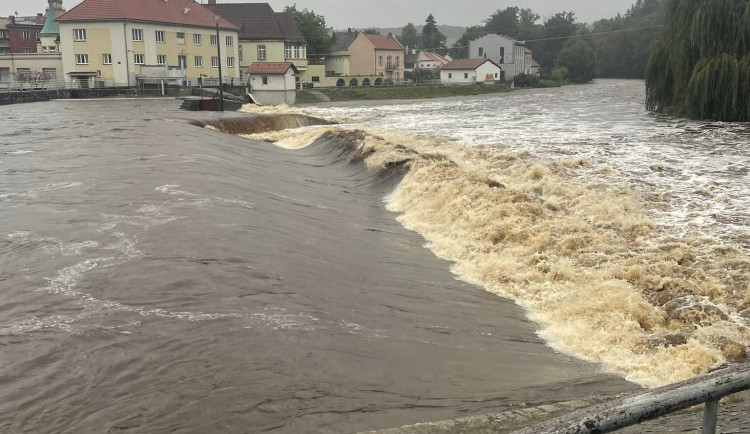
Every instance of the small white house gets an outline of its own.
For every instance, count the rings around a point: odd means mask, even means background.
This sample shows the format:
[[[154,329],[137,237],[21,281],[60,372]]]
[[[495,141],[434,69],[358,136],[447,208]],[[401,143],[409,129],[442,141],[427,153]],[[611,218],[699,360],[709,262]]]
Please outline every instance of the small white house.
[[[496,34],[488,34],[469,42],[469,57],[477,59],[483,58],[491,60],[501,67],[505,71],[506,75],[505,79],[510,81],[514,79],[515,75],[523,73],[525,68],[525,48],[524,44],[511,38]]]
[[[502,68],[490,59],[456,59],[444,65],[441,70],[441,82],[445,84],[469,84],[482,83],[491,84],[497,81],[504,79],[505,76]]]
[[[250,93],[257,103],[264,105],[269,105],[294,104],[296,97],[296,81],[299,73],[296,67],[290,62],[253,62],[247,70],[248,76],[248,83],[250,86]]]

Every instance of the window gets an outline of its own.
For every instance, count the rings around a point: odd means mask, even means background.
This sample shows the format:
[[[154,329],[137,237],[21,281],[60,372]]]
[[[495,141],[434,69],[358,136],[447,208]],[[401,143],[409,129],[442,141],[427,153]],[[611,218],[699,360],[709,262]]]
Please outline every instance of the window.
[[[292,47],[290,46],[285,46],[285,58],[287,59],[291,59],[292,57]]]
[[[258,45],[258,60],[266,60],[266,46],[264,45]]]
[[[54,68],[42,68],[42,72],[44,77],[48,80],[56,80],[57,78],[57,70]]]
[[[55,46],[49,46],[49,48],[48,48],[50,53],[54,53],[58,51],[57,50]]]
[[[167,63],[167,56],[165,55],[157,55],[157,64],[162,65],[166,65]]]
[[[382,66],[383,64],[383,57],[382,55],[378,57],[378,66]]]
[[[448,73],[448,78],[451,79],[452,79],[452,73]]]
[[[183,45],[181,44],[185,44],[185,39],[184,41],[185,36],[185,33],[183,32],[176,32],[177,43]]]
[[[178,64],[180,68],[186,68],[186,56],[184,55],[178,55]]]
[[[233,46],[233,36],[226,36],[226,46],[229,47]]]
[[[144,64],[144,55],[142,54],[134,54],[134,63],[137,64]]]
[[[300,48],[299,46],[295,46],[294,49],[294,58],[299,59],[300,57]]]
[[[165,32],[163,31],[158,30],[156,31],[155,32],[155,38],[157,43],[165,43]]]
[[[194,45],[198,46],[201,45],[202,40],[201,35],[202,34],[195,34],[193,35]]]
[[[479,47],[478,52],[478,56],[479,58],[483,58],[484,56],[484,51],[483,47]]]
[[[107,65],[112,64],[112,61],[111,54],[103,54],[103,64]]]
[[[30,39],[30,31],[28,30],[23,30],[22,33],[22,39],[26,40]]]
[[[86,41],[86,29],[74,29],[74,41]]]
[[[216,56],[212,56],[211,61],[211,66],[214,68],[218,68],[219,66],[219,58]]]
[[[386,67],[388,68],[392,68],[392,56],[388,55],[390,56],[387,56],[387,63]]]
[[[320,82],[320,77],[318,76],[312,76],[312,82]]]
[[[395,62],[395,66],[398,67],[399,67],[400,63],[400,56],[396,56]]]
[[[23,53],[30,53],[32,52],[31,48],[27,47],[24,47],[23,49]]]
[[[142,42],[143,40],[143,30],[141,29],[132,29],[132,38],[133,42]]]
[[[505,63],[504,59],[505,51],[505,47],[500,47],[500,63]]]
[[[30,77],[31,71],[30,73],[30,68],[17,68],[17,79],[22,81],[24,80],[28,80]]]
[[[227,67],[229,68],[233,68],[234,66],[234,58],[232,57],[227,57]]]
[[[194,61],[195,67],[199,68],[202,67],[202,56],[195,56],[195,60]]]
[[[0,39],[8,39],[8,31],[5,29],[0,29]]]
[[[466,80],[469,76],[469,74],[468,73],[464,73],[464,77]]]
[[[240,61],[244,60],[243,59],[243,52],[242,45],[239,45],[238,48],[238,56]]]
[[[218,44],[218,36],[216,35],[210,35],[210,44],[213,46],[217,46]]]
[[[267,85],[269,81],[267,76],[263,76],[261,77],[262,79],[262,84]]]
[[[76,64],[83,65],[88,64],[88,55],[86,54],[76,54]]]
[[[34,35],[35,40],[39,40],[39,32],[35,32]]]

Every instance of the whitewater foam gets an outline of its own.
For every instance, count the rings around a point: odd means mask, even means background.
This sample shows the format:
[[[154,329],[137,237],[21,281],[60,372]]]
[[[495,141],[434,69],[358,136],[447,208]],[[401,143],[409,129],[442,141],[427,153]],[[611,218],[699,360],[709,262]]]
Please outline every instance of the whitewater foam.
[[[397,213],[402,225],[423,235],[433,253],[453,263],[452,271],[465,281],[480,285],[489,291],[513,300],[527,311],[529,318],[541,326],[539,333],[553,348],[596,362],[638,384],[653,387],[680,381],[706,372],[738,354],[735,349],[750,346],[750,334],[746,320],[750,313],[750,261],[738,248],[697,236],[680,238],[669,235],[645,214],[645,199],[624,186],[619,171],[602,168],[580,159],[549,161],[495,147],[466,147],[444,138],[411,137],[402,132],[385,133],[369,130],[356,153],[366,156],[365,163],[369,170],[384,170],[396,166],[409,168],[395,191],[385,199],[388,209]],[[313,134],[305,135],[297,131],[275,133],[272,141],[295,140],[312,142]],[[324,133],[332,136],[346,133],[328,128]]]

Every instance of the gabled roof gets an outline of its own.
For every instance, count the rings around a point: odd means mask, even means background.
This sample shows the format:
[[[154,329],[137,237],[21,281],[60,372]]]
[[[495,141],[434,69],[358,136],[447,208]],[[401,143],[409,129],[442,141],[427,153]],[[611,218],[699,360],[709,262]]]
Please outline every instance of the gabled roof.
[[[396,50],[403,51],[405,48],[391,35],[381,35],[365,34],[364,36],[374,45],[375,49],[382,50]]]
[[[188,0],[86,0],[57,18],[58,22],[126,20],[175,24],[203,27],[216,27],[216,21],[214,12],[198,3]],[[234,25],[220,17],[219,26],[224,29],[237,29]]]
[[[501,69],[503,69],[490,59],[485,59],[482,58],[478,59],[457,59],[450,62],[442,66],[442,70],[474,70],[478,68],[487,62],[491,63]]]
[[[291,67],[295,73],[298,72],[297,68],[290,62],[254,62],[248,67],[247,72],[249,74],[285,74]]]
[[[333,32],[332,41],[330,50],[331,52],[344,51],[348,51],[349,47],[354,41],[357,38],[358,32]]]
[[[212,11],[225,18],[239,28],[241,40],[278,40],[301,44],[307,43],[290,14],[284,12],[276,14],[268,3],[222,3],[214,5],[207,5]]]

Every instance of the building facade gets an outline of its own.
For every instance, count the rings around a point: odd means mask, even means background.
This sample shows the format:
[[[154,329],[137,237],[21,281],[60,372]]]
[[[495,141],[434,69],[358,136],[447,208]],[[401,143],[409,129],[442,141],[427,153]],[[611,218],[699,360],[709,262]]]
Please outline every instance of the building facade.
[[[405,59],[405,48],[391,35],[371,35],[349,30],[348,32],[335,32],[331,52],[326,59],[326,73],[331,76],[342,77],[356,77],[370,76],[401,83],[404,77]],[[351,79],[347,82],[352,83]]]
[[[57,81],[63,79],[62,64],[62,57],[60,53],[11,53],[7,55],[0,56],[0,85],[12,83],[16,86],[21,87],[58,87]]]
[[[266,3],[221,3],[217,4],[215,0],[208,0],[208,7],[217,14],[225,18],[239,29],[239,55],[241,70],[241,81],[246,83],[248,79],[247,70],[255,62],[292,63],[298,71],[297,81],[310,82],[312,77],[308,73],[307,42],[290,14],[285,12],[274,12],[270,5]]]
[[[518,74],[524,73],[525,69],[525,46],[521,43],[511,38],[495,34],[489,34],[469,42],[469,57],[473,59],[489,59],[502,68],[505,73],[505,79],[511,81]]]
[[[10,22],[6,26],[8,32],[10,53],[35,53],[40,32],[44,25],[45,19],[42,13],[32,17],[21,17],[9,16]]]
[[[0,55],[6,54],[10,54],[10,46],[9,33],[7,25],[11,23],[11,17],[0,17]]]
[[[250,93],[257,103],[264,105],[279,105],[283,104],[292,105],[296,100],[296,90],[297,76],[299,72],[292,62],[255,62],[247,69],[248,79],[251,88]]]
[[[441,82],[445,84],[472,84],[485,83],[490,84],[503,79],[503,72],[502,68],[490,59],[457,59],[448,63],[441,68]]]
[[[66,78],[78,81],[81,87],[100,85],[134,86],[138,84],[141,66],[164,66],[166,71],[179,71],[179,73],[168,73],[166,77],[173,81],[177,77],[185,77],[184,85],[197,85],[201,78],[218,77],[220,63],[224,82],[239,80],[238,29],[231,23],[221,18],[217,19],[214,12],[203,6],[190,0],[86,0],[57,18],[59,25],[63,72]]]

